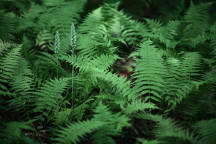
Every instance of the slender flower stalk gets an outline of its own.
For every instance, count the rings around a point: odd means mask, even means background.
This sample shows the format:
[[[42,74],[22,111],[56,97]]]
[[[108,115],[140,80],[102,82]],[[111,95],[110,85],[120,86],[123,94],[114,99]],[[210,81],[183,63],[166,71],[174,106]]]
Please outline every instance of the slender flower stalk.
[[[74,47],[75,49],[76,43],[76,33],[74,24],[72,22],[71,26],[70,41],[70,45],[72,49],[71,51],[72,53],[72,61],[73,61]],[[73,89],[74,85],[73,87],[74,83],[74,77],[73,66],[72,68],[72,74],[71,72],[72,76],[72,108],[73,106],[73,92],[74,90]]]
[[[74,24],[72,22],[71,26],[71,30],[70,39],[70,44],[73,49],[76,45],[76,33]]]
[[[56,31],[55,38],[55,53],[59,53],[58,52],[60,48],[60,40],[59,33],[60,32]]]

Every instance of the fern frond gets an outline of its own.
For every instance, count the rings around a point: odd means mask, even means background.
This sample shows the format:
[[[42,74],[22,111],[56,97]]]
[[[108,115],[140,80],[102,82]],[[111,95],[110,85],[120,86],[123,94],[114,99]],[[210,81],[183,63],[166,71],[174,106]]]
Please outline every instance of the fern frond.
[[[51,54],[47,52],[40,52],[36,57],[37,59],[32,63],[37,67],[33,67],[33,71],[37,74],[38,78],[41,78],[45,80],[51,78],[52,78],[57,75],[59,75],[64,71],[62,67],[61,66],[59,59],[58,54]]]
[[[36,45],[40,47],[42,49],[44,49],[49,46],[52,42],[54,38],[52,33],[49,32],[45,30],[43,31],[42,31],[39,33],[38,34],[36,40]]]
[[[0,34],[0,39],[9,40],[13,40],[15,38],[14,36],[16,29],[16,25],[18,24],[18,20],[17,22],[18,18],[14,15],[16,14],[10,13],[4,13],[1,9],[0,11],[0,30],[1,36]]]
[[[140,111],[144,111],[148,109],[156,109],[158,108],[155,104],[151,103],[145,103],[140,100],[135,100],[133,101],[127,105],[128,106],[124,109],[123,109],[125,112],[126,113],[130,115],[130,114]]]
[[[78,19],[80,18],[80,15],[79,15],[82,11],[86,0],[81,1],[77,0],[72,0],[74,1],[69,1],[65,2],[57,1],[57,3],[53,2],[54,3],[50,2],[49,3],[52,3],[52,6],[48,8],[44,14],[39,17],[39,24],[40,24],[45,27],[49,26],[50,27],[54,27],[54,31],[59,31],[59,33],[65,35],[70,33],[70,26],[73,22],[74,23],[76,24]],[[51,4],[47,5],[48,6]],[[45,2],[47,3],[49,2]]]
[[[166,85],[167,87],[164,93],[165,100],[166,102],[167,100],[169,109],[172,110],[176,107],[176,105],[182,101],[182,99],[186,97],[190,92],[196,88],[196,83],[202,80],[202,76],[200,73],[201,60],[201,56],[197,53],[193,52],[195,53],[188,53],[183,56],[182,61],[179,60],[174,58],[170,58],[168,61],[168,68],[169,75],[167,75],[166,80]]]
[[[135,91],[139,94],[139,97],[143,96],[146,100],[152,100],[158,102],[160,102],[162,98],[162,94],[164,90],[165,86],[164,76],[166,75],[166,69],[163,63],[162,54],[161,52],[156,50],[156,49],[152,43],[153,42],[149,40],[144,42],[143,42],[138,50],[131,54],[131,56],[139,56],[142,58],[140,59],[136,58],[137,65],[135,69],[134,74],[132,74],[133,79],[135,79],[134,83],[134,87]]]
[[[0,134],[1,142],[6,143],[14,143],[19,142],[21,141],[24,134],[23,135],[22,130],[26,130],[33,131],[34,129],[30,126],[28,125],[32,122],[31,121],[27,122],[23,122],[11,121],[13,122],[8,122],[4,125],[5,127],[4,129],[0,131]]]
[[[77,50],[80,50],[79,54],[83,56],[90,57],[88,58],[92,58],[95,56],[99,56],[103,54],[109,55],[113,54],[116,50],[117,48],[112,45],[110,38],[108,34],[108,32],[105,26],[104,25],[101,25],[97,26],[97,29],[95,29],[94,33],[87,34],[81,35],[77,42]],[[87,47],[85,46],[88,45]]]
[[[87,134],[92,132],[103,126],[105,123],[101,121],[89,120],[81,122],[80,122],[68,124],[67,127],[62,127],[58,130],[57,131],[55,135],[57,137],[53,139],[59,143],[69,144],[74,143],[78,143],[81,139],[82,138]]]
[[[88,15],[83,22],[78,28],[78,32],[82,34],[96,33],[95,32],[95,30],[98,28],[94,26],[98,25],[97,26],[104,24],[103,21],[103,16],[101,10],[101,8],[99,8],[95,10],[89,14]]]
[[[149,141],[144,139],[138,138],[138,140],[136,140],[142,144],[159,144],[160,142],[161,141],[155,140]]]
[[[4,84],[8,84],[13,78],[14,73],[19,64],[21,46],[17,46],[19,47],[12,48],[4,57],[0,59],[0,71],[1,69],[0,76],[0,81],[2,84],[0,84],[0,89],[1,87],[0,93],[3,95],[8,95],[9,93],[8,89]]]
[[[158,138],[165,143],[172,142],[182,143],[187,141],[192,143],[193,144],[197,144],[198,142],[198,137],[194,136],[196,135],[192,133],[187,130],[185,130],[178,126],[170,119],[162,119],[158,121],[158,126],[155,131],[155,134],[157,138]],[[173,139],[170,139],[171,138]]]
[[[146,19],[147,25],[149,29],[149,33],[146,34],[147,39],[148,37],[155,41],[155,42],[159,41],[161,43],[165,44],[166,48],[175,48],[175,47],[178,43],[178,41],[174,39],[178,34],[178,28],[180,25],[180,21],[170,21],[165,25],[160,22],[161,21],[156,20]]]
[[[24,59],[22,57],[19,61],[18,66],[16,69],[16,72],[14,72],[14,76],[12,81],[10,82],[11,88],[12,86],[11,90],[16,93],[16,96],[13,97],[13,99],[9,100],[9,109],[11,109],[15,111],[21,111],[29,107],[31,102],[32,97],[33,85],[33,75],[32,71],[29,67],[27,61]]]
[[[123,127],[130,126],[129,121],[128,123],[129,119],[127,116],[123,115],[120,113],[113,114],[111,111],[109,111],[108,107],[104,105],[101,103],[99,103],[99,104],[94,111],[95,112],[93,120],[105,122],[105,125],[101,128],[93,135],[94,143],[98,144],[101,143],[105,144],[107,142],[111,143],[115,143],[115,142],[112,138],[112,136],[115,136],[119,134],[119,132],[121,132]]]
[[[209,119],[211,120],[206,120],[200,121],[194,126],[197,128],[199,135],[200,133],[201,139],[201,141],[200,139],[201,143],[203,143],[214,144],[216,140],[215,134],[216,132],[216,119]]]
[[[6,42],[0,39],[0,54],[1,56],[5,54],[3,53],[5,53],[10,49],[17,46],[18,45],[8,42]]]
[[[68,78],[61,78],[59,79],[54,79],[46,81],[40,89],[36,92],[33,94],[35,95],[34,102],[35,107],[34,112],[40,112],[44,115],[47,116],[50,114],[51,114],[57,110],[59,110],[61,106],[64,102],[64,98],[63,98],[62,94],[68,86],[69,80]]]
[[[185,43],[190,46],[194,47],[200,43],[203,43],[207,38],[205,35],[205,31],[208,30],[209,26],[209,17],[208,10],[212,3],[202,3],[198,5],[194,5],[192,1],[190,7],[187,11],[184,17],[184,18],[186,25],[186,26],[183,32],[182,42]]]

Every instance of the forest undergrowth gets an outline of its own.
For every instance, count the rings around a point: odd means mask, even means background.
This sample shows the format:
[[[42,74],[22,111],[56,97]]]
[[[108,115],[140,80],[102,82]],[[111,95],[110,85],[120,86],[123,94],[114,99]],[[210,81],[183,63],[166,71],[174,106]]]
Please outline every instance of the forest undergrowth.
[[[105,144],[216,144],[216,12],[214,0],[106,0],[22,0],[18,1],[10,0],[0,0],[0,144]]]

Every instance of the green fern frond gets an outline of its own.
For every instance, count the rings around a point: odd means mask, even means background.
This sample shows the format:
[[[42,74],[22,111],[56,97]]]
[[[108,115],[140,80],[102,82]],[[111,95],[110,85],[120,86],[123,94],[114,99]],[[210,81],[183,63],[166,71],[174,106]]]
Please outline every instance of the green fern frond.
[[[161,43],[166,44],[164,45],[168,48],[172,48],[173,50],[178,43],[178,41],[174,39],[178,34],[178,29],[180,25],[180,21],[170,21],[165,25],[160,22],[161,21],[156,20],[146,19],[147,25],[149,29],[148,32],[150,32],[146,34],[146,37],[148,37],[155,41],[155,42],[159,41]]]
[[[202,3],[198,5],[194,5],[192,1],[191,4],[184,17],[184,20],[186,24],[185,30],[184,28],[183,32],[183,36],[181,41],[184,43],[185,43],[190,46],[194,47],[199,44],[204,42],[207,38],[205,35],[205,31],[209,29],[209,16],[208,12],[209,8],[212,4],[213,3]]]
[[[52,78],[57,75],[61,75],[64,71],[63,68],[62,68],[60,63],[58,54],[51,54],[47,52],[40,52],[36,57],[37,59],[32,63],[37,67],[33,67],[33,70],[36,75],[37,73],[37,77],[46,80],[50,78]]]
[[[200,133],[201,139],[202,140],[200,140],[202,144],[206,143],[210,144],[214,144],[216,140],[215,134],[216,132],[216,119],[209,119],[211,120],[206,120],[200,121],[194,126],[197,128],[199,135]]]
[[[63,3],[60,1],[56,3],[54,2],[48,2],[53,4],[53,6],[47,9],[45,14],[41,15],[39,20],[39,24],[43,24],[41,25],[44,26],[54,27],[54,31],[57,31],[57,29],[60,33],[61,34],[65,35],[70,33],[70,27],[71,23],[77,23],[77,19],[81,18],[80,17],[80,13],[82,12],[86,0],[81,1],[77,0],[72,0],[74,1],[63,2]]]
[[[93,32],[89,34],[80,35],[80,38],[78,38],[77,45],[77,50],[81,51],[78,53],[83,56],[90,57],[88,58],[92,58],[95,56],[99,56],[103,54],[109,55],[113,54],[116,50],[117,48],[112,45],[110,38],[108,34],[108,31],[104,25],[98,25],[94,32],[93,34]],[[87,47],[85,46],[88,45]]]
[[[58,137],[53,139],[59,143],[69,144],[74,143],[78,143],[81,139],[82,138],[87,134],[92,132],[96,130],[104,125],[104,123],[100,121],[90,120],[86,120],[88,121],[79,122],[72,124],[68,124],[67,127],[62,127],[58,130],[57,131],[55,135],[55,136]]]
[[[134,89],[138,94],[139,92],[139,97],[143,96],[146,100],[152,100],[158,102],[160,102],[162,98],[162,94],[164,90],[165,86],[165,82],[164,77],[166,74],[166,69],[163,63],[162,54],[161,52],[156,49],[152,43],[153,42],[149,40],[143,42],[138,50],[131,54],[131,56],[139,56],[142,58],[140,59],[136,58],[137,65],[135,69],[134,73],[132,76],[134,80],[135,78],[134,85]]]
[[[97,121],[102,121],[107,123],[107,125],[113,125],[115,130],[117,131],[121,131],[123,127],[128,126],[130,126],[129,122],[128,124],[129,118],[127,116],[123,115],[120,113],[113,114],[111,113],[113,112],[109,111],[108,107],[104,105],[101,103],[99,103],[99,104],[94,111],[95,112],[93,120],[94,118]]]
[[[0,54],[1,56],[5,54],[3,53],[5,53],[10,49],[17,46],[18,45],[8,42],[6,42],[0,39]]]
[[[23,130],[33,131],[34,129],[30,126],[28,125],[33,122],[29,121],[30,122],[23,122],[11,121],[13,122],[8,122],[4,125],[5,127],[4,129],[0,130],[0,134],[1,142],[10,144],[14,143],[19,142],[21,141],[24,135],[22,131]]]
[[[63,103],[64,105],[64,99],[62,95],[62,94],[68,86],[69,80],[68,78],[62,78],[58,79],[54,79],[46,81],[41,88],[34,93],[35,97],[34,98],[34,103],[35,107],[34,112],[41,112],[43,115],[48,116],[49,114],[53,114],[53,112],[58,111],[60,108]]]
[[[198,26],[200,24],[205,24],[199,27],[200,28],[204,26],[204,29],[206,25],[205,25],[208,20],[208,10],[212,3],[202,3],[198,5],[194,5],[194,4],[192,1],[191,4],[184,17],[184,18],[186,22],[186,23],[191,24],[195,24],[195,26]],[[198,29],[201,30],[203,29]]]
[[[135,100],[133,101],[127,105],[128,106],[124,109],[123,109],[125,112],[126,113],[130,115],[130,114],[140,111],[144,111],[149,109],[153,110],[151,109],[156,109],[158,108],[155,104],[151,103],[145,103],[140,100]]]
[[[99,25],[104,24],[102,18],[103,20],[103,14],[102,16],[101,8],[99,8],[95,10],[89,14],[88,15],[83,22],[78,28],[78,32],[82,34],[83,33],[95,33],[95,30],[98,28],[94,26],[97,25]]]
[[[14,15],[16,14],[10,13],[4,13],[1,9],[0,11],[0,30],[1,36],[0,34],[0,39],[9,40],[13,40],[15,38],[14,35],[16,31],[16,25],[18,24],[18,20],[17,22],[18,18]]]
[[[97,121],[101,121],[105,123],[104,126],[97,130],[97,132],[93,135],[94,143],[98,144],[101,143],[105,144],[107,142],[115,144],[115,142],[112,136],[116,136],[117,135],[122,131],[123,127],[125,127],[130,126],[129,122],[129,118],[125,115],[123,115],[120,113],[113,114],[111,111],[109,111],[108,107],[104,105],[101,103],[99,103],[99,104],[94,111],[95,112],[94,117],[93,119]]]
[[[12,86],[11,90],[16,93],[16,96],[13,97],[13,99],[9,100],[9,109],[11,109],[15,111],[21,111],[28,108],[30,105],[32,97],[33,85],[33,75],[32,71],[29,67],[27,62],[25,59],[21,58],[19,61],[18,67],[16,68],[16,72],[14,72],[13,80],[10,82],[11,88]]]
[[[36,41],[36,45],[40,47],[41,49],[45,49],[47,47],[52,43],[54,38],[53,36],[54,35],[49,32],[45,30],[43,31],[41,31],[37,36]]]
[[[167,75],[166,80],[166,87],[167,87],[164,93],[165,100],[166,102],[167,100],[169,109],[175,109],[176,105],[182,101],[182,99],[186,97],[190,92],[196,88],[196,83],[202,80],[202,76],[200,73],[201,60],[201,56],[197,53],[193,52],[195,53],[188,53],[183,56],[182,61],[178,60],[179,59],[172,58],[168,59],[168,69],[169,75]]]
[[[138,140],[136,140],[142,144],[159,144],[160,142],[161,141],[155,140],[149,141],[144,139],[138,138]]]
[[[17,46],[19,47],[12,48],[4,57],[0,59],[0,68],[1,72],[0,73],[0,83],[1,81],[0,88],[1,88],[0,93],[3,95],[7,95],[9,94],[9,90],[8,89],[5,85],[6,84],[8,84],[13,78],[14,73],[19,64],[19,61],[21,54],[20,55],[21,46]]]
[[[168,143],[169,141],[179,143],[189,142],[193,144],[197,144],[198,142],[198,137],[194,136],[196,135],[192,133],[187,130],[185,130],[178,126],[170,119],[160,119],[158,122],[158,126],[155,131],[155,133],[156,137],[165,143]],[[173,139],[170,139],[171,138]]]

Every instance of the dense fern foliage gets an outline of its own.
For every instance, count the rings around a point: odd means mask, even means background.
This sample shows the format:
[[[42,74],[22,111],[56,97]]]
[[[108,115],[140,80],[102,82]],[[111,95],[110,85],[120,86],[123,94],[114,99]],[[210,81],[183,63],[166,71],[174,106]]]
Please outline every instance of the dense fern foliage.
[[[216,4],[214,0],[166,0],[162,1],[158,0],[105,0],[101,1],[95,0],[22,0],[18,1],[8,0],[1,0],[0,5],[0,143],[7,144],[51,144],[55,143],[62,144],[189,144],[216,144],[216,138],[216,24],[215,8]]]

